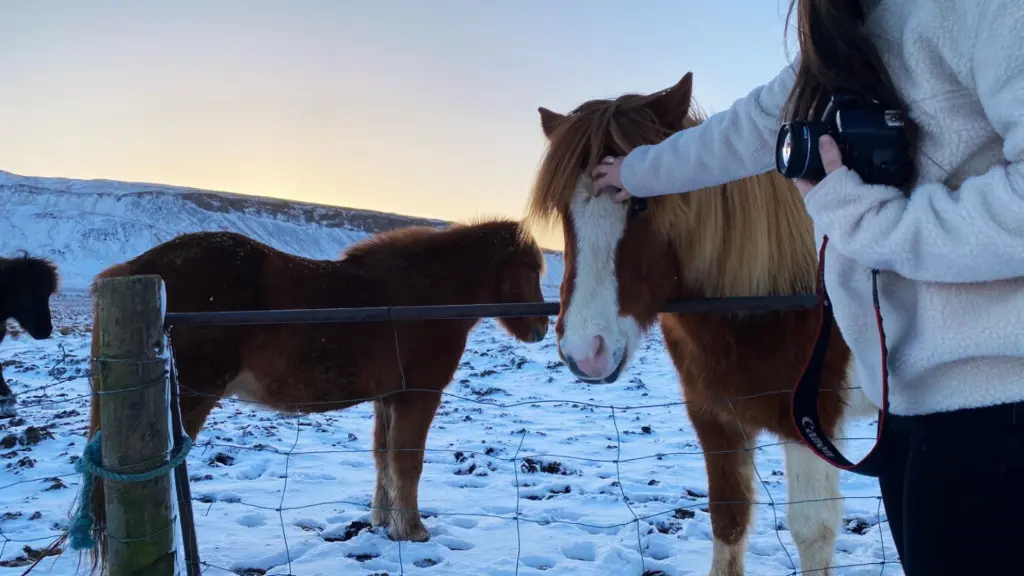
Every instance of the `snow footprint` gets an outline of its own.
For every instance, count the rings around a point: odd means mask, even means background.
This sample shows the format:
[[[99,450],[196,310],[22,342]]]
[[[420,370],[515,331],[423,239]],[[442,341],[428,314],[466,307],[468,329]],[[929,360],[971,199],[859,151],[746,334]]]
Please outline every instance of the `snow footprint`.
[[[580,541],[562,545],[562,552],[565,557],[569,559],[581,561],[592,562],[596,560],[596,554],[597,550],[596,546],[593,542]]]
[[[476,519],[469,517],[454,517],[447,520],[447,523],[460,528],[467,529],[472,529],[476,527],[479,523]]]
[[[463,551],[472,549],[474,545],[464,540],[447,535],[439,535],[437,536],[432,536],[431,541],[454,551]]]
[[[266,524],[268,518],[264,514],[257,512],[254,513],[244,514],[238,517],[236,521],[239,525],[250,528],[258,527]]]
[[[540,555],[525,555],[520,558],[520,564],[539,570],[548,570],[554,567],[557,563],[557,561],[548,557]]]
[[[267,470],[269,466],[265,459],[250,462],[247,467],[241,470],[236,473],[236,478],[242,480],[252,480],[260,478]]]

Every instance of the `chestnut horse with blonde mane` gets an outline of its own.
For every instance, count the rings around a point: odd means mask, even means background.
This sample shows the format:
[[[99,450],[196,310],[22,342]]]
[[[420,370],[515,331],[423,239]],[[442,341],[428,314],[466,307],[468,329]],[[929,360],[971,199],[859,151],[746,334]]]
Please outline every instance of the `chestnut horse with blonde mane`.
[[[811,223],[796,188],[778,173],[766,173],[690,193],[650,198],[647,209],[639,212],[631,202],[615,203],[607,193],[593,197],[590,170],[605,156],[622,156],[637,146],[656,144],[677,131],[698,125],[704,118],[691,104],[692,75],[688,72],[675,86],[656,93],[586,101],[566,116],[540,107],[541,126],[549,142],[529,201],[528,220],[541,223],[561,222],[564,235],[564,273],[556,335],[559,354],[574,375],[588,383],[614,383],[637,348],[640,337],[659,317],[658,310],[670,300],[803,294],[813,292],[817,261]],[[741,576],[754,495],[753,445],[762,430],[785,439],[789,529],[799,550],[801,569],[829,574],[842,507],[838,487],[838,471],[802,444],[790,416],[791,392],[803,370],[820,324],[815,310],[760,313],[659,315],[665,343],[681,379],[686,409],[705,454],[714,545],[710,575]],[[850,352],[835,328],[821,384],[819,409],[824,432],[836,439],[846,417],[876,413],[860,391],[847,388]]]
[[[377,475],[371,523],[388,527],[392,539],[424,541],[430,537],[419,515],[418,488],[429,427],[466,347],[468,335],[479,319],[415,321],[171,327],[170,338],[180,391],[180,406],[185,432],[194,440],[220,398],[231,396],[289,413],[318,413],[347,408],[369,400],[375,407],[374,456]],[[237,233],[203,232],[180,235],[98,275],[96,279],[141,275],[160,275],[165,283],[167,312],[194,312],[543,302],[540,280],[545,266],[542,251],[519,222],[498,219],[447,228],[409,227],[379,234],[350,247],[339,260],[315,260],[291,255]],[[500,325],[523,342],[540,342],[548,332],[548,317],[498,318]],[[99,547],[92,560],[105,559],[103,482],[95,481],[92,502]],[[102,426],[95,393],[89,429],[90,440]],[[98,316],[94,313],[93,356],[98,353]]]

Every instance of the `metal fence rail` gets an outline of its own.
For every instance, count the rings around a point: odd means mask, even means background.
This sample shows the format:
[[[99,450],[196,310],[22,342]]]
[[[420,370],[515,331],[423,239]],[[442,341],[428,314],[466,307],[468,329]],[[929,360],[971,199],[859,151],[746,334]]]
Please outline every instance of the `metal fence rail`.
[[[559,302],[550,301],[539,303],[447,305],[425,306],[389,306],[377,307],[201,312],[170,312],[165,315],[165,326],[202,325],[255,325],[301,323],[333,323],[462,319],[473,319],[503,317],[556,316],[561,308]],[[715,298],[673,301],[664,306],[661,312],[682,314],[789,311],[810,309],[818,305],[817,295],[787,295],[781,296]]]

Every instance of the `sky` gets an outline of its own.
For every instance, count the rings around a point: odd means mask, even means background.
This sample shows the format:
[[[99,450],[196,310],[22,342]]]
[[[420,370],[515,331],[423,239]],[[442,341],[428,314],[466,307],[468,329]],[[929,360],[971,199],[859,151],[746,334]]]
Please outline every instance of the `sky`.
[[[585,100],[628,92],[647,93],[673,85],[689,70],[694,73],[694,97],[707,112],[719,111],[772,77],[788,62],[783,26],[788,0],[184,0],[165,2],[59,0],[28,2],[0,1],[0,169],[23,175],[93,178],[162,183],[455,220],[495,214],[520,217],[546,143],[539,125],[538,105],[565,113]],[[543,238],[545,245],[557,245],[561,239]]]

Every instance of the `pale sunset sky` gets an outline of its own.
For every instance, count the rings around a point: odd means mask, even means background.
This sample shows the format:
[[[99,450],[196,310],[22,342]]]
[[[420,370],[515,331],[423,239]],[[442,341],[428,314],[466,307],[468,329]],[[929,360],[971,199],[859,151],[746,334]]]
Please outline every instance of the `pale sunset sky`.
[[[782,33],[787,0],[176,0],[170,2],[93,0],[1,1],[0,10],[0,169],[23,175],[113,179],[180,185],[457,220],[484,214],[520,216],[545,143],[539,126],[538,105],[566,112],[584,100],[630,92],[651,92],[674,84],[686,71],[694,71],[694,97],[705,110],[718,112],[776,74],[788,61]]]

